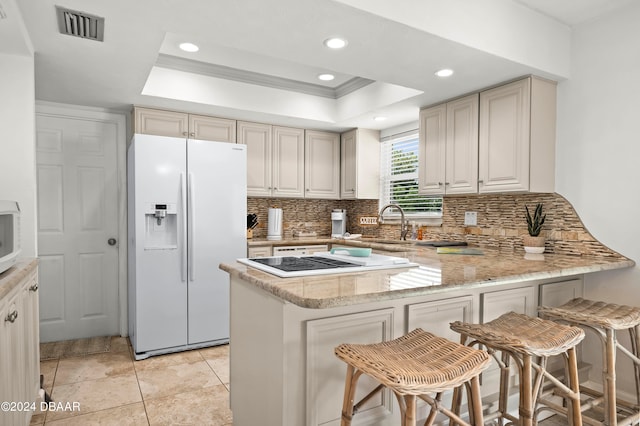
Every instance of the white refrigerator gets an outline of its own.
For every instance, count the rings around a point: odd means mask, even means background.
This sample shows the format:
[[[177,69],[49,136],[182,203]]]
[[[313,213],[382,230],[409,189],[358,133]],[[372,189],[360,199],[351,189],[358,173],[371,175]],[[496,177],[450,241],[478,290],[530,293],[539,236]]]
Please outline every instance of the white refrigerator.
[[[143,359],[149,356],[226,343],[229,339],[229,276],[218,268],[221,262],[231,262],[246,256],[246,145],[136,134],[128,150],[128,278],[129,336],[137,359]]]

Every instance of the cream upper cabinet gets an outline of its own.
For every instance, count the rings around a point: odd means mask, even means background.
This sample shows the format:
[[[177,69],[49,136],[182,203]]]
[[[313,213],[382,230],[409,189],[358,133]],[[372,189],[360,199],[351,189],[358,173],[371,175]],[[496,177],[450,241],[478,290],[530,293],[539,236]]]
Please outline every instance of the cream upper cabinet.
[[[247,195],[259,197],[304,198],[304,130],[292,128],[274,126],[258,123],[238,122],[238,143],[247,144]]]
[[[423,110],[420,114],[419,192],[425,195],[468,194],[477,192],[478,168],[478,94],[474,94],[450,102]]]
[[[236,143],[236,121],[229,119],[215,117],[189,114],[189,136],[195,139],[222,142]]]
[[[336,199],[340,199],[340,135],[336,133],[306,130],[305,135],[305,198]]]
[[[304,162],[305,154],[304,129],[273,126],[273,164],[272,168],[273,178],[273,189],[272,194],[276,197],[293,197],[300,198],[304,197]]]
[[[236,121],[229,119],[161,110],[146,108],[135,107],[133,112],[134,118],[134,129],[135,133],[175,137],[186,137],[195,139],[204,140],[236,143]]]
[[[480,99],[479,172],[479,192],[484,193],[514,191],[554,192],[556,105],[556,84],[536,77],[529,77],[522,80],[481,92]]]
[[[244,122],[237,122],[238,139],[238,143],[247,145],[247,196],[269,197],[272,195],[272,126],[267,124]]]
[[[379,131],[367,129],[355,129],[341,135],[340,192],[340,199],[379,199],[380,154]]]

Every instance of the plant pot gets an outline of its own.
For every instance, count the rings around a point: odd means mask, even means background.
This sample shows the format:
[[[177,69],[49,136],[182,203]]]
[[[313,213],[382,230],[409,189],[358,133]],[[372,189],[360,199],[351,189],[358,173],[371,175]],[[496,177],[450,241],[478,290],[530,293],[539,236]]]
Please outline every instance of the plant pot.
[[[536,236],[525,235],[523,238],[523,245],[526,253],[543,253],[545,249],[545,238],[542,236]]]

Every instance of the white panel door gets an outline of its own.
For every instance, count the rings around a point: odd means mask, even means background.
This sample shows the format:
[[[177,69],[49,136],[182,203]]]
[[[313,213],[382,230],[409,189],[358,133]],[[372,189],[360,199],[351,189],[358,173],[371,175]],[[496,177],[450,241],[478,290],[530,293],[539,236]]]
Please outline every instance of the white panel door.
[[[75,119],[36,115],[37,134],[36,141],[38,216],[38,240],[40,264],[40,334],[42,342],[106,335],[119,335],[118,276],[118,247],[114,240],[118,237],[117,124],[85,119]]]

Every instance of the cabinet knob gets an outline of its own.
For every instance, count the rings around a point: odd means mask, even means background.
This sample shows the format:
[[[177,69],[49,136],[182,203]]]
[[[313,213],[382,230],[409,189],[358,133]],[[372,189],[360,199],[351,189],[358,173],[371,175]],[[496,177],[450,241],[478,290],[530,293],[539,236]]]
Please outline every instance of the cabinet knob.
[[[445,186],[447,186],[451,184],[449,182],[445,182]]]
[[[438,182],[438,186],[442,186],[443,183],[442,182]]]
[[[310,191],[309,187],[308,189],[307,187],[306,191]]]
[[[33,292],[36,292],[38,289],[38,283],[34,283],[30,288],[29,286],[29,290]]]
[[[195,133],[193,132],[192,132],[188,134],[190,135],[188,136],[195,137]]]
[[[188,132],[182,132],[183,137],[184,136],[188,136]]]
[[[14,323],[18,316],[18,313],[15,309],[13,312],[9,313],[5,319],[5,323],[6,322]]]
[[[483,180],[478,180],[478,184],[482,185],[483,184]]]

